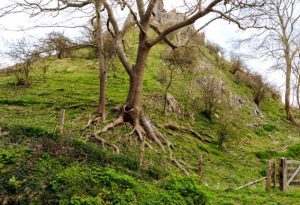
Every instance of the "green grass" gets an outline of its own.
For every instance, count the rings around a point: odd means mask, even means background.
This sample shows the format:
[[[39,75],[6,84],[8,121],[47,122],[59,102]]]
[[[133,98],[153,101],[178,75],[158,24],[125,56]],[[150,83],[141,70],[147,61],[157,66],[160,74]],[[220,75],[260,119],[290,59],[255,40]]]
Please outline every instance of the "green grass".
[[[181,172],[169,159],[168,153],[162,153],[150,139],[149,143],[158,151],[145,150],[145,166],[139,168],[138,157],[140,144],[136,136],[127,136],[131,129],[122,126],[101,136],[108,141],[118,145],[121,150],[120,154],[113,153],[110,148],[102,146],[91,138],[85,138],[89,133],[104,126],[104,122],[81,133],[80,128],[87,122],[90,113],[95,112],[98,98],[98,60],[89,57],[89,51],[81,50],[74,54],[73,59],[48,59],[49,66],[46,83],[42,81],[42,74],[37,63],[32,80],[32,85],[26,88],[14,86],[14,76],[0,76],[0,127],[5,128],[0,139],[0,202],[6,200],[12,203],[33,204],[59,203],[64,204],[200,204],[204,202],[211,204],[297,204],[300,196],[297,189],[284,193],[275,190],[268,193],[263,190],[263,183],[242,191],[232,191],[237,187],[264,175],[265,160],[284,156],[295,159],[299,159],[299,130],[285,119],[284,108],[280,102],[270,99],[264,101],[260,108],[264,115],[264,119],[254,114],[254,106],[251,88],[235,82],[235,78],[230,72],[230,64],[207,51],[206,47],[201,47],[202,53],[201,61],[210,68],[210,74],[222,78],[230,90],[245,102],[237,107],[235,122],[229,136],[221,148],[217,147],[219,119],[215,117],[208,119],[202,114],[202,102],[199,98],[200,110],[193,117],[172,112],[164,117],[162,103],[164,87],[158,80],[164,66],[161,61],[160,54],[165,46],[161,44],[153,49],[147,63],[144,84],[144,108],[147,116],[158,125],[168,122],[174,122],[212,136],[212,143],[203,143],[188,134],[161,129],[174,146],[173,154],[179,160],[183,161],[194,171],[190,177],[183,177]],[[128,90],[128,77],[120,62],[115,61],[116,71],[109,69],[107,80],[107,110],[125,102]],[[207,73],[188,73],[177,73],[170,91],[181,104],[185,105],[189,97],[188,90],[194,77],[201,77]],[[62,108],[66,108],[65,136],[59,136],[60,112]],[[203,177],[197,176],[200,156],[203,156]],[[133,41],[131,45],[132,53],[131,62],[136,51],[136,45]],[[109,111],[107,122],[111,121],[116,116]],[[136,33],[132,32],[127,38],[132,38]],[[195,87],[195,93],[200,88]]]

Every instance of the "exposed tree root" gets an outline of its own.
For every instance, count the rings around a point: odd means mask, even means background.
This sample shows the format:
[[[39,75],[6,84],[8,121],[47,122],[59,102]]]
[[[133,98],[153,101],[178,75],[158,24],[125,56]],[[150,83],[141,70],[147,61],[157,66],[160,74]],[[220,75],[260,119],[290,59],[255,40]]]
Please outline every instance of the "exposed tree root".
[[[184,175],[189,175],[189,172],[181,165],[183,164],[179,162],[173,155],[172,149],[171,148],[171,144],[168,144],[169,157],[171,161],[172,162],[181,170],[186,174]]]
[[[120,152],[119,148],[115,145],[108,142],[101,138],[94,135],[91,136],[93,137],[97,140],[103,145],[108,145],[106,146],[112,147],[112,148],[115,153],[119,153]]]
[[[154,143],[158,145],[160,149],[164,151],[169,153],[169,157],[172,163],[173,163],[181,170],[187,175],[195,168],[189,166],[184,162],[176,159],[173,155],[172,149],[174,149],[173,145],[167,138],[164,134],[160,132],[157,126],[152,123],[147,119],[142,114],[137,117],[132,109],[126,109],[124,106],[122,110],[122,108],[118,110],[119,114],[117,119],[111,123],[107,124],[106,126],[99,130],[95,132],[91,135],[103,144],[109,146],[113,148],[115,152],[119,153],[119,148],[113,144],[109,143],[101,138],[99,136],[118,126],[122,124],[130,123],[132,127],[132,131],[127,135],[133,135],[135,132],[141,142],[139,155],[139,159],[140,165],[144,165],[144,157],[145,147],[155,151],[153,147],[147,142],[147,139],[151,139]],[[198,139],[204,142],[209,141],[197,132],[191,129],[186,128],[171,124],[167,124],[163,127],[176,131],[190,133]]]
[[[141,134],[141,132],[137,130],[137,132],[140,137],[141,139],[142,137],[142,142],[140,147],[139,160],[140,166],[142,166],[144,162],[144,156],[145,146],[146,140],[146,136]]]
[[[124,123],[124,120],[123,115],[120,115],[114,122],[110,123],[107,125],[102,129],[95,132],[94,133],[93,135],[97,136],[107,132],[109,130],[120,125]]]
[[[164,127],[165,128],[175,131],[187,133],[189,133],[195,137],[199,140],[203,142],[209,142],[211,141],[205,138],[200,134],[196,131],[195,131],[192,129],[180,126],[174,124],[168,123],[169,124],[165,124]]]
[[[82,131],[83,131],[89,128],[91,125],[95,124],[99,124],[101,120],[101,117],[94,114],[90,114],[89,120],[88,120],[87,124],[80,129]]]
[[[184,161],[183,160],[179,160],[177,161],[191,170],[197,171],[198,169],[198,167],[196,167],[189,165]]]
[[[179,163],[175,158],[171,158],[171,161],[181,170],[187,175],[189,175],[189,172],[182,166],[183,165]]]
[[[134,129],[128,134],[127,135],[129,136],[135,134],[133,133],[137,133],[138,136],[140,141],[143,143],[143,140],[145,145],[146,146],[151,150],[155,151],[156,153],[156,150],[145,140],[147,139],[144,139],[144,135],[146,135],[145,131],[139,126],[138,127]]]
[[[165,151],[165,149],[163,145],[159,139],[158,139],[157,135],[154,130],[155,128],[155,126],[150,123],[144,116],[143,117],[142,115],[140,120],[142,125],[145,129],[145,130],[149,136],[155,143],[159,145],[162,150]]]

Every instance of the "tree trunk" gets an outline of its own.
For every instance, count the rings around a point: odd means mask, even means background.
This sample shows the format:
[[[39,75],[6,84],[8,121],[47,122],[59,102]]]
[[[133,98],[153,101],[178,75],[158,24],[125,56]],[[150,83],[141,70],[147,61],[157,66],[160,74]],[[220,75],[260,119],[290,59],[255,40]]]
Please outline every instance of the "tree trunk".
[[[105,87],[106,73],[106,69],[105,58],[103,48],[103,34],[101,18],[100,11],[100,5],[96,3],[96,21],[97,41],[98,51],[99,71],[99,79],[100,83],[99,92],[99,99],[97,111],[98,115],[104,119],[106,114],[105,111]]]
[[[144,73],[146,65],[146,62],[150,49],[143,44],[140,43],[137,56],[136,63],[133,70],[132,75],[130,75],[130,85],[128,94],[126,102],[124,107],[125,117],[125,121],[129,121],[135,126],[139,123],[140,115],[141,117],[142,107],[142,94],[143,85]]]
[[[172,68],[170,68],[170,79],[168,84],[165,90],[164,101],[164,114],[167,115],[167,106],[168,102],[166,101],[168,100],[167,97],[168,93],[172,83],[174,75],[174,69]]]
[[[287,56],[286,58],[287,67],[286,76],[286,83],[285,100],[285,108],[288,121],[289,120],[293,122],[294,122],[294,118],[292,113],[290,100],[291,88],[291,74],[292,68],[290,59]]]

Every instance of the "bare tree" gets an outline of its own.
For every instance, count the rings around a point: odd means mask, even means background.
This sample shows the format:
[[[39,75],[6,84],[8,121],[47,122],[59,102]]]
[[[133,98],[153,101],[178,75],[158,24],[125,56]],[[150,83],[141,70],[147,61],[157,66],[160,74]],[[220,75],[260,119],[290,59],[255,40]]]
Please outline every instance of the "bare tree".
[[[8,52],[6,52],[6,55],[16,62],[18,63],[15,66],[16,85],[25,86],[30,86],[31,84],[31,78],[30,74],[32,70],[32,63],[38,59],[39,59],[40,55],[40,53],[36,51],[34,45],[33,45],[27,40],[23,38],[24,39],[20,39],[13,43],[10,43]]]
[[[288,121],[294,121],[294,119],[291,108],[291,89],[292,69],[292,65],[296,55],[299,49],[300,31],[299,27],[300,19],[300,14],[298,11],[300,7],[300,2],[297,0],[269,0],[267,4],[263,11],[265,18],[261,18],[263,19],[262,23],[266,25],[266,29],[264,33],[259,36],[263,36],[263,40],[259,47],[266,51],[265,55],[273,57],[276,61],[275,69],[280,69],[284,71],[286,76],[285,93],[285,109]]]
[[[171,87],[176,74],[177,73],[181,73],[188,70],[189,69],[193,69],[196,65],[198,61],[197,60],[197,54],[196,56],[197,51],[191,45],[187,44],[187,45],[181,47],[175,48],[167,48],[163,50],[161,54],[161,58],[166,66],[168,71],[169,71],[169,79],[167,79],[164,96],[164,111],[165,115],[167,114],[168,94],[169,90]]]
[[[220,78],[215,77],[211,75],[211,76],[204,77],[197,79],[196,78],[196,82],[199,86],[203,97],[205,115],[210,119],[211,119],[213,114],[215,113],[217,109],[224,105],[222,103],[223,94],[224,96],[225,86],[223,80]]]
[[[105,110],[105,90],[106,70],[105,56],[103,46],[103,28],[101,16],[101,9],[102,5],[101,1],[97,1],[95,2],[96,22],[96,35],[98,52],[99,68],[99,78],[100,82],[99,93],[99,100],[97,112],[104,120],[106,115]]]
[[[58,59],[61,59],[65,57],[68,57],[69,52],[69,49],[72,45],[73,44],[71,40],[62,33],[60,32],[50,32],[45,39],[41,39],[42,45],[40,50],[44,50],[42,51],[47,52],[50,54],[52,53],[56,54]]]

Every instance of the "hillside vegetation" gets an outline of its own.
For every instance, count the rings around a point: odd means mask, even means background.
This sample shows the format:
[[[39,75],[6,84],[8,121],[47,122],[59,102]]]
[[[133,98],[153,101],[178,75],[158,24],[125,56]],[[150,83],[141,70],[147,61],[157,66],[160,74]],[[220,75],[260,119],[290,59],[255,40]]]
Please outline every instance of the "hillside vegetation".
[[[238,192],[233,189],[248,182],[265,176],[265,160],[284,156],[296,159],[300,156],[299,129],[286,120],[283,104],[270,89],[259,107],[254,103],[252,87],[232,72],[232,65],[210,49],[202,45],[198,46],[198,56],[199,64],[194,71],[177,71],[169,92],[176,100],[181,110],[169,111],[164,115],[164,100],[165,82],[168,77],[166,65],[162,60],[161,54],[165,49],[165,45],[160,44],[151,51],[144,81],[144,105],[145,113],[161,130],[173,145],[172,151],[174,156],[190,174],[188,176],[171,161],[168,152],[164,152],[154,143],[148,140],[153,149],[146,148],[144,166],[139,166],[138,158],[140,146],[137,136],[128,134],[131,130],[123,125],[100,136],[104,139],[118,146],[121,153],[116,153],[109,147],[101,145],[88,134],[100,128],[115,117],[113,109],[124,102],[128,92],[128,78],[120,63],[116,59],[108,71],[107,84],[107,109],[109,113],[106,123],[101,123],[86,130],[80,131],[96,108],[99,88],[97,59],[90,57],[86,49],[80,49],[71,58],[57,59],[53,57],[35,62],[31,86],[23,87],[15,85],[15,74],[0,75],[0,204],[7,204],[179,204],[300,204],[300,192],[296,189],[283,194],[278,190],[265,192],[263,183]],[[234,102],[229,111],[218,109],[209,118],[205,111],[204,98],[205,94],[195,82],[198,77],[200,80],[212,78],[220,79]],[[206,142],[200,140],[189,133],[174,131],[164,128],[167,123],[193,129],[207,138]],[[60,109],[66,109],[65,134],[59,135]],[[224,125],[229,123],[224,141],[220,146],[220,134]],[[41,68],[41,64],[47,64],[49,68],[44,83]],[[133,53],[137,51],[134,43],[131,48]],[[225,106],[222,100],[221,108]]]

